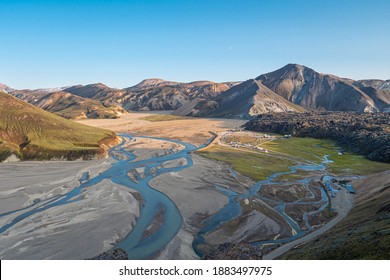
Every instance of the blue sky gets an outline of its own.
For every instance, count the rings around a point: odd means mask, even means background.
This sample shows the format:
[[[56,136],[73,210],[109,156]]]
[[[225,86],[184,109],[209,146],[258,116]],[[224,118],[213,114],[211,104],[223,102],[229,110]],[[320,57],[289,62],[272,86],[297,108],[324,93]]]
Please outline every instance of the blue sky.
[[[0,33],[1,37],[0,52],[0,81],[16,88],[36,88],[100,82],[119,88],[130,86],[146,78],[156,77],[183,82],[198,80],[229,81],[245,80],[279,68],[288,63],[304,64],[318,71],[356,79],[369,78],[390,79],[390,1],[331,0],[327,1],[312,1],[306,0],[286,1],[280,0],[256,1],[244,0],[152,1],[56,1],[0,0]]]

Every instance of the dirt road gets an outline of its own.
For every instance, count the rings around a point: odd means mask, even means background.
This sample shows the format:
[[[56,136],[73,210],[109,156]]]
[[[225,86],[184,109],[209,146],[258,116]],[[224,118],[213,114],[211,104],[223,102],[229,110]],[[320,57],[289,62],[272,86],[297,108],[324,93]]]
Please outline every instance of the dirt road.
[[[346,217],[349,212],[352,208],[353,204],[353,195],[348,192],[343,188],[337,195],[337,196],[333,201],[332,199],[332,204],[333,208],[337,211],[338,215],[332,220],[317,230],[304,236],[301,238],[291,242],[287,243],[265,255],[263,257],[264,260],[270,260],[275,259],[281,256],[296,246],[310,241],[320,235],[324,233],[330,229],[338,223],[344,218]]]

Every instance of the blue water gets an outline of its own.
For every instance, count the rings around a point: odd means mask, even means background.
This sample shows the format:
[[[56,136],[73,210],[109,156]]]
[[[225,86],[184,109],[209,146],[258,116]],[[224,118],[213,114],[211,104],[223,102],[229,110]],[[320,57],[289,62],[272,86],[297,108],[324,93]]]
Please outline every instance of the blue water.
[[[317,165],[313,164],[309,165],[299,165],[289,167],[290,171],[273,173],[265,180],[257,182],[255,185],[248,189],[247,193],[240,195],[224,188],[215,188],[219,191],[229,197],[229,202],[218,212],[204,221],[202,229],[198,233],[193,243],[193,247],[196,253],[201,256],[203,255],[199,245],[204,244],[204,237],[206,234],[214,231],[224,223],[231,221],[237,218],[241,212],[241,200],[258,198],[266,202],[270,202],[274,205],[273,209],[286,221],[291,228],[291,237],[282,239],[272,240],[266,240],[252,243],[253,246],[268,244],[279,244],[289,242],[301,237],[306,234],[293,219],[284,212],[287,205],[302,205],[306,204],[313,205],[321,205],[318,210],[304,213],[303,218],[309,232],[312,228],[308,221],[309,216],[323,211],[329,204],[329,198],[323,188],[321,188],[321,199],[315,202],[303,201],[286,202],[270,199],[265,197],[260,194],[260,190],[263,185],[275,185],[279,183],[272,181],[281,176],[295,173],[299,170],[310,171],[322,171],[326,172],[326,165],[332,161],[328,159],[328,156],[324,156],[321,163]],[[311,199],[315,196],[307,187],[311,179],[305,179],[297,182],[304,184],[311,194]],[[324,177],[323,181],[325,185],[328,185],[332,177],[328,175]]]
[[[52,197],[45,200],[35,202],[30,206],[0,215],[2,217],[21,212],[21,213],[8,223],[0,228],[0,234],[22,221],[30,218],[35,214],[60,205],[69,204],[82,199],[81,193],[86,189],[107,179],[115,183],[138,191],[142,198],[143,203],[140,207],[140,215],[132,231],[118,243],[116,247],[124,249],[128,254],[130,259],[147,259],[152,257],[163,249],[166,245],[178,232],[182,224],[182,218],[176,205],[164,194],[150,187],[149,183],[151,179],[162,174],[172,172],[178,172],[193,165],[190,153],[209,144],[213,138],[199,148],[191,144],[175,140],[170,140],[161,138],[136,136],[139,138],[147,138],[159,140],[164,140],[181,145],[185,148],[177,152],[171,150],[171,154],[137,161],[137,156],[123,148],[126,139],[133,141],[133,136],[126,134],[120,134],[123,139],[122,143],[110,151],[110,156],[116,161],[111,167],[94,178],[90,178],[89,173],[83,173],[79,180],[80,186],[73,189],[68,193]],[[308,222],[308,216],[322,211],[330,203],[325,191],[321,189],[322,196],[321,200],[314,202],[305,202],[297,201],[288,203],[274,200],[261,196],[259,191],[264,184],[278,184],[272,181],[283,174],[291,174],[301,170],[325,170],[327,163],[332,162],[325,156],[321,164],[317,165],[303,165],[290,167],[290,171],[274,173],[265,180],[258,182],[244,194],[238,194],[231,190],[218,186],[214,186],[216,190],[228,197],[229,201],[222,209],[202,222],[202,227],[194,240],[193,247],[198,254],[203,255],[198,246],[204,242],[204,235],[214,231],[223,224],[239,217],[242,211],[240,206],[242,199],[259,198],[273,203],[274,209],[289,225],[294,233],[291,237],[279,240],[269,240],[253,243],[255,245],[289,242],[298,238],[305,234],[294,220],[284,212],[287,205],[292,204],[322,204],[318,210],[308,213],[304,213],[304,219],[308,230],[312,229]],[[144,232],[152,223],[158,211],[163,212],[163,225],[152,234],[145,238]],[[181,158],[186,158],[186,164],[181,166],[166,168],[161,167],[162,163]],[[144,168],[144,178],[138,177],[138,182],[132,181],[127,174],[137,168]],[[325,185],[333,178],[328,176],[324,178]],[[236,177],[237,173],[231,168],[231,175]],[[300,180],[304,184],[308,184],[309,180]],[[310,191],[313,197],[315,195]]]
[[[101,182],[106,179],[108,179],[115,183],[138,191],[142,197],[143,203],[140,210],[140,215],[133,229],[117,246],[125,250],[128,254],[130,259],[147,259],[157,253],[176,235],[182,224],[182,218],[179,211],[174,203],[164,194],[150,187],[149,182],[151,179],[159,175],[170,172],[176,172],[192,166],[193,162],[189,152],[196,150],[196,146],[176,140],[167,140],[184,146],[185,148],[172,154],[137,161],[136,156],[123,148],[126,139],[132,140],[132,135],[120,134],[123,139],[122,143],[110,151],[110,156],[117,161],[111,167],[94,178],[90,179],[88,173],[83,173],[80,179],[80,186],[65,194],[56,196],[33,204],[27,207],[0,215],[2,217],[24,211],[25,212],[17,216],[7,224],[0,228],[0,235],[13,226],[25,219],[29,219],[35,214],[60,205],[70,204],[81,199],[80,194],[86,189]],[[159,209],[162,209],[164,219],[164,223],[158,230],[148,237],[143,237],[143,233],[151,224]],[[161,163],[180,158],[185,158],[187,162],[185,165],[173,168],[157,168]],[[128,172],[140,167],[145,167],[145,179],[138,178],[139,182],[134,182],[127,176]],[[141,137],[136,138],[150,138],[160,140],[165,140],[164,138]],[[152,168],[157,171],[152,173]],[[115,155],[121,154],[120,158]]]

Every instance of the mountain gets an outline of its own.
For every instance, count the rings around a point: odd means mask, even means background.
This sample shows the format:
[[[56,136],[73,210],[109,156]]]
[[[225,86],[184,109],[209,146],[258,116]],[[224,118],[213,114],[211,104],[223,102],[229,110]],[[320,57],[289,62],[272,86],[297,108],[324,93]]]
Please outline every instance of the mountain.
[[[65,87],[49,88],[45,88],[35,89],[34,91],[38,92],[51,93],[56,92],[60,92],[70,87],[71,86],[63,86]]]
[[[289,64],[284,67],[275,71],[257,77],[256,80],[260,81],[266,86],[284,98],[294,103],[306,108],[321,111],[347,111],[370,112],[375,112],[383,110],[388,105],[382,104],[385,98],[377,97],[382,94],[375,91],[368,94],[364,87],[360,87],[354,80],[341,78],[331,75],[321,74],[305,66],[294,64]]]
[[[8,86],[4,84],[0,83],[0,92],[5,92],[7,93],[13,91],[15,90],[13,89]]]
[[[203,99],[199,99],[185,106],[174,113],[181,115],[202,116],[232,118],[245,118],[247,119],[259,114],[271,112],[287,112],[291,111],[296,112],[301,112],[305,110],[303,108],[286,100],[265,86],[259,81],[252,79],[235,86],[223,93],[219,95],[211,101]]]
[[[293,249],[282,257],[286,259],[333,259],[343,259],[347,260],[356,259],[379,259],[388,260],[390,257],[390,231],[389,227],[390,221],[390,170],[385,172],[369,176],[359,181],[354,187],[357,192],[355,199],[355,205],[347,216],[336,226],[314,240],[304,244],[297,248]]]
[[[65,89],[65,91],[87,98],[103,101],[107,104],[118,104],[127,110],[142,111],[169,110],[175,110],[196,98],[204,98],[211,99],[227,90],[237,83],[216,83],[208,81],[201,81],[189,83],[182,83],[167,81],[160,79],[147,79],[134,86],[122,90],[110,88],[102,84],[93,84],[85,86],[76,86]]]
[[[151,79],[146,79],[142,81],[136,85],[125,89],[128,90],[145,90],[157,87],[166,86],[171,86],[179,84],[176,82],[166,81],[162,79],[157,78],[153,78]]]
[[[82,158],[87,159],[105,156],[107,153],[107,147],[118,143],[119,139],[113,132],[76,123],[53,114],[18,99],[6,93],[0,92],[0,162],[13,154],[17,155],[20,159],[44,159],[61,158],[70,160]]]
[[[101,83],[96,83],[94,84],[90,84],[85,86],[81,85],[74,86],[64,89],[64,91],[77,95],[81,97],[88,98],[101,101],[110,101],[114,103],[115,103],[116,99],[120,104],[120,99],[124,92],[123,90],[119,90],[117,89],[111,88]]]
[[[219,107],[219,103],[216,101],[199,98],[196,98],[186,103],[181,106],[181,107],[174,111],[174,114],[180,116],[204,117],[208,117],[212,115]]]
[[[377,90],[390,91],[390,80],[384,80],[372,79],[369,79],[365,80],[359,80],[354,83],[356,85],[360,87],[371,87],[377,89]]]
[[[174,114],[204,117],[216,117],[249,118],[259,114],[273,112],[298,112],[306,110],[325,111],[385,112],[390,112],[390,80],[355,80],[343,78],[332,75],[319,73],[308,67],[296,64],[289,64],[277,70],[242,83],[236,82],[217,83],[209,81],[200,81],[185,83],[164,80],[158,78],[146,79],[133,86],[122,89],[112,88],[101,83],[35,90],[31,91],[16,91],[4,85],[0,85],[0,89],[7,91],[20,98],[67,118],[113,118],[125,113],[125,110],[142,111],[177,110]],[[64,93],[74,94],[72,96]]]
[[[21,91],[12,91],[10,94],[20,99],[28,102],[43,109],[63,117],[71,119],[98,118],[116,118],[121,115],[127,112],[119,106],[114,104],[112,105],[107,105],[102,102],[95,100],[85,98],[66,92],[54,92],[38,90],[30,91],[32,90],[23,90]]]

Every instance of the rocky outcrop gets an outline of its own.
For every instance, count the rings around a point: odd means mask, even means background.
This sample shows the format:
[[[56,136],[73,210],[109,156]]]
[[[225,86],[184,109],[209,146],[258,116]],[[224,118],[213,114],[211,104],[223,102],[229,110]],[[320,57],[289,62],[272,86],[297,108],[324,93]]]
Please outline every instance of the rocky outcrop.
[[[95,257],[86,260],[128,260],[128,254],[122,249],[114,249],[109,251],[108,251],[101,254]]]
[[[202,259],[209,260],[258,260],[262,259],[262,255],[263,255],[259,246],[252,246],[248,243],[225,243],[220,245],[216,248],[212,250],[207,254]]]

